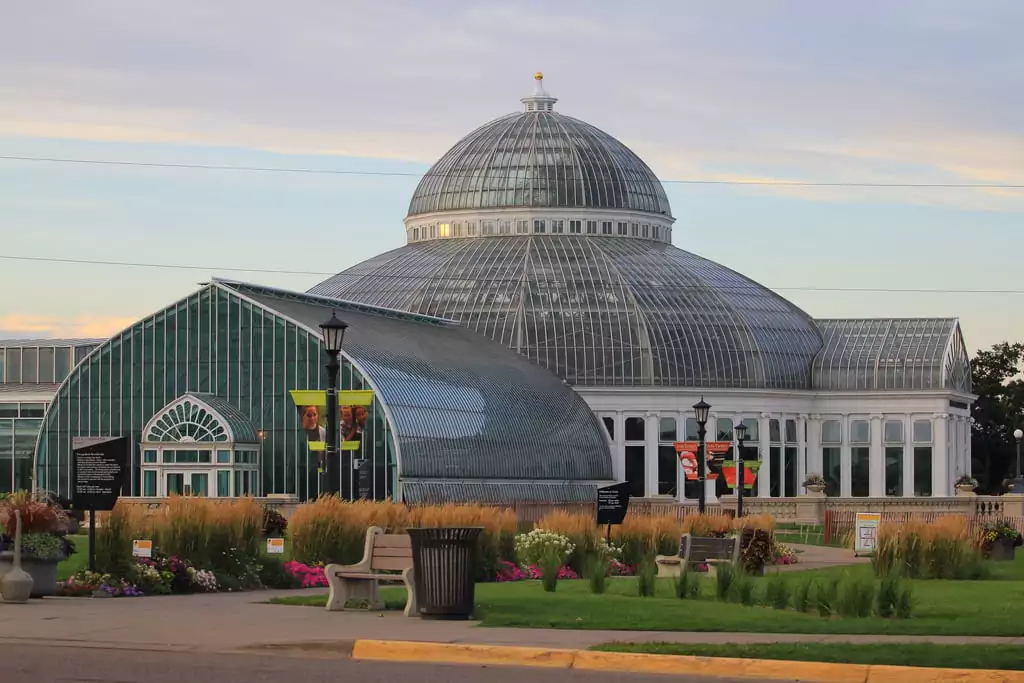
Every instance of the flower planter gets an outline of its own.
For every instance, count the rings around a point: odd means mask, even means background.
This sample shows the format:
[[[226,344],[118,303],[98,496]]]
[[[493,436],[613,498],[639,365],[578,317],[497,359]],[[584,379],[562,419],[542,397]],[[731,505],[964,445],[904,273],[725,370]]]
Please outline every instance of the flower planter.
[[[809,496],[816,497],[823,497],[827,485],[821,484],[806,484],[805,488]]]
[[[957,484],[956,487],[956,496],[972,496],[976,495],[974,491],[976,487],[972,484]]]
[[[38,559],[22,556],[22,569],[33,578],[32,598],[40,598],[55,595],[57,590],[57,567],[62,558],[54,559]],[[0,552],[0,578],[13,566],[14,553],[10,551]]]
[[[990,555],[990,559],[994,561],[1013,561],[1015,557],[1015,546],[1013,540],[1006,538],[999,538],[991,544]]]

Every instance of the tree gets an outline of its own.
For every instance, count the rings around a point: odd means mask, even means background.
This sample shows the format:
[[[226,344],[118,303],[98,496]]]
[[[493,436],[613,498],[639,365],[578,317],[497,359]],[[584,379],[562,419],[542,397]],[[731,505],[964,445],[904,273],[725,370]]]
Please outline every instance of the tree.
[[[995,345],[988,351],[979,351],[971,361],[973,392],[979,396],[972,409],[974,421],[972,432],[972,461],[981,467],[972,466],[973,475],[978,478],[980,491],[993,494],[1002,492],[1002,481],[1016,474],[1016,447],[1013,430],[1024,427],[1024,380],[1020,379],[1024,360],[1024,344],[1003,342]]]

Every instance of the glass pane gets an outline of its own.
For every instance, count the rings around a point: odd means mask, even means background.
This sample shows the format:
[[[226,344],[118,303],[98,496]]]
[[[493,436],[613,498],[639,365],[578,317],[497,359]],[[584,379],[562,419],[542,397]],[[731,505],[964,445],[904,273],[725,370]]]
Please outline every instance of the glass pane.
[[[785,443],[797,443],[797,424],[795,420],[787,419],[785,425]]]
[[[146,450],[144,453],[144,463],[157,463],[157,450]]]
[[[37,371],[38,349],[34,348],[24,348],[22,362],[22,383],[36,383],[38,379]]]
[[[629,484],[629,489],[631,497],[643,497],[645,494],[645,446],[627,446],[625,450],[625,476],[626,480]]]
[[[219,470],[217,473],[217,493],[218,497],[230,497],[230,491],[231,471],[227,470]]]
[[[37,419],[20,419],[14,421],[13,460],[14,490],[29,490],[31,486],[31,474],[34,451],[42,421]]]
[[[5,382],[6,369],[5,365],[6,353],[6,349],[0,348],[0,384]]]
[[[928,497],[932,495],[932,447],[914,447],[914,496]]]
[[[733,420],[730,418],[719,418],[716,425],[717,435],[717,439],[723,441],[731,441],[734,439]]]
[[[182,495],[184,492],[184,473],[170,473],[166,475],[167,491],[167,495]]]
[[[856,447],[851,450],[851,492],[854,497],[865,497],[869,496],[870,488],[870,449],[863,447]]]
[[[208,450],[202,450],[204,451],[199,451],[198,456],[198,462],[203,463],[210,463],[211,461],[212,452]]]
[[[217,462],[221,464],[231,463],[231,452],[228,450],[217,450]]]
[[[786,496],[797,496],[799,493],[797,477],[798,466],[798,449],[795,447],[785,447],[785,490],[784,492]]]
[[[22,417],[43,417],[45,413],[45,404],[41,403],[21,403],[20,413]]]
[[[677,492],[678,462],[678,457],[673,446],[661,445],[658,451],[658,470],[659,478],[658,491],[659,495],[667,495],[676,496]]]
[[[660,419],[660,440],[663,442],[675,442],[677,439],[677,424],[675,418],[669,417],[664,417]]]
[[[743,424],[747,427],[747,440],[748,442],[760,440],[759,429],[759,420],[752,418],[747,418],[743,420]]]
[[[193,473],[191,476],[191,481],[192,495],[197,496],[208,496],[208,474],[202,473]]]
[[[823,458],[823,470],[822,475],[826,482],[826,495],[830,497],[839,497],[841,489],[841,448],[832,447],[830,448],[824,448],[822,452]]]
[[[603,417],[602,420],[610,440],[614,441],[615,437],[615,425],[614,418],[610,417]]]
[[[55,354],[55,382],[61,382],[69,375],[72,362],[72,349],[69,347],[57,348]]]
[[[887,447],[885,450],[885,480],[886,496],[901,496],[903,492],[903,447]]]
[[[21,361],[22,357],[20,348],[8,348],[6,355],[6,383],[18,384],[22,382]]]
[[[932,440],[932,424],[930,420],[916,420],[913,427],[914,431],[913,438],[915,443],[930,443]]]
[[[0,403],[0,418],[14,418],[19,416],[19,403]]]
[[[822,443],[842,443],[842,428],[840,420],[825,420],[822,424]]]
[[[153,470],[145,470],[143,474],[143,496],[154,497],[157,495],[157,471]]]
[[[773,419],[769,421],[770,431],[770,442],[775,443],[779,443],[782,441],[781,437],[780,424],[779,420]]]
[[[699,439],[698,424],[695,418],[687,418],[685,422],[685,440],[695,440]]]
[[[771,470],[770,477],[770,497],[782,497],[782,460],[781,449],[777,447],[770,447],[770,466]]]
[[[628,417],[625,423],[625,437],[626,441],[645,441],[645,427],[644,418],[634,417]]]
[[[870,422],[863,420],[855,420],[851,422],[851,441],[855,443],[869,443],[871,439],[871,435]]]
[[[884,429],[884,438],[886,443],[896,443],[903,442],[903,421],[890,420],[885,422]]]
[[[38,381],[42,383],[53,383],[55,375],[54,370],[54,366],[55,352],[53,347],[44,347],[39,349],[39,353],[38,362],[39,366]]]

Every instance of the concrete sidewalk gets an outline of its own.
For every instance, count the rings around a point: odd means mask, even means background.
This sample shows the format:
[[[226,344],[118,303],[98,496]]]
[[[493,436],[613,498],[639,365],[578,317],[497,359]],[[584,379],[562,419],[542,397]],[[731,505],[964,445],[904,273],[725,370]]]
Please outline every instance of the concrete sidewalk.
[[[0,604],[0,641],[64,644],[73,646],[222,652],[265,647],[328,647],[361,639],[495,645],[539,646],[552,648],[581,649],[611,641],[651,641],[697,643],[845,642],[852,643],[902,642],[906,643],[929,642],[948,644],[1024,644],[1024,638],[879,636],[613,631],[493,628],[481,628],[472,622],[443,622],[404,618],[401,613],[329,612],[323,609],[265,604],[274,595],[296,595],[297,591],[266,591],[249,593],[113,599],[49,598],[24,605]],[[324,594],[320,591],[300,591],[304,594]]]

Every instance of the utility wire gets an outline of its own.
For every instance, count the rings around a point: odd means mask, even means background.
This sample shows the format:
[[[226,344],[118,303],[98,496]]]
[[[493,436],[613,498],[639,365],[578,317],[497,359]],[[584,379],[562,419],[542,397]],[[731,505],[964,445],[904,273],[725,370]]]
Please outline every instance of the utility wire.
[[[341,274],[346,280],[372,279],[430,281],[459,281],[483,279],[490,283],[522,283],[522,278],[481,278],[471,275],[420,276],[378,273],[361,274],[300,270],[191,265],[81,259],[73,259],[12,255],[0,255],[0,260],[78,265],[200,271],[207,272],[239,272],[284,275],[296,275],[330,277]],[[756,290],[769,289],[777,291],[822,292],[963,294],[1024,294],[1024,289],[976,289],[920,288],[854,287],[815,287],[805,286],[771,287],[753,283],[749,285],[716,285],[714,289],[724,291],[749,289]],[[706,287],[688,287],[669,283],[660,285],[645,285],[645,287],[677,290],[696,289],[706,289]]]
[[[156,168],[220,171],[231,171],[381,177],[399,177],[424,178],[435,175],[450,179],[459,178],[460,174],[447,171],[429,173],[301,168],[166,163],[68,158],[0,155],[0,160],[13,161]],[[944,188],[981,189],[1024,189],[1024,184],[917,183],[845,182],[826,182],[765,180],[661,179],[661,184],[698,185],[768,186],[873,188]],[[474,172],[463,175],[484,182],[491,180],[511,180],[526,181],[531,178],[513,174],[503,176],[490,173],[483,177]],[[482,191],[507,189],[477,186],[459,188],[460,191],[477,190]],[[573,179],[559,178],[563,182],[569,182]]]

